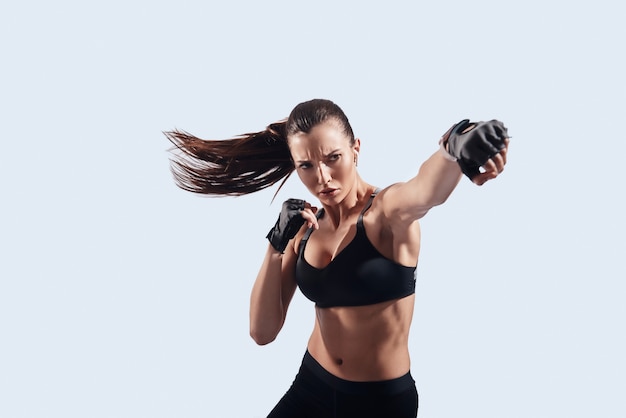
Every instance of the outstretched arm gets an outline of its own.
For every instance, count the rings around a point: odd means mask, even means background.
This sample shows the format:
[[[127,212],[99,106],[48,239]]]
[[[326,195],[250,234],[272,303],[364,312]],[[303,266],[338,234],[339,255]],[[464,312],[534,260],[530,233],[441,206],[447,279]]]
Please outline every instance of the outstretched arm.
[[[486,182],[497,177],[505,167],[509,140],[505,129],[492,132],[491,122],[474,124],[463,121],[450,129],[442,139],[442,147],[423,163],[416,176],[405,183],[395,184],[385,191],[383,202],[383,209],[387,218],[399,223],[409,223],[421,218],[433,207],[444,203],[456,187],[464,172],[476,185],[482,185]],[[452,146],[455,156],[451,155],[447,149]],[[455,141],[451,144],[447,144],[449,139]],[[478,125],[480,130],[472,132]]]

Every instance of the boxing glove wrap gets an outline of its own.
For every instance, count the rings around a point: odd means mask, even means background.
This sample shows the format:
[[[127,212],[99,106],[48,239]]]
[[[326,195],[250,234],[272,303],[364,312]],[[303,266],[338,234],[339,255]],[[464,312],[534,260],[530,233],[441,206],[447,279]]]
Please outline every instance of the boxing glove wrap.
[[[305,201],[298,199],[288,199],[283,203],[281,211],[275,225],[269,232],[266,237],[274,249],[281,253],[284,253],[288,243],[297,233],[306,220],[300,215],[305,206]]]
[[[452,158],[456,159],[463,173],[471,179],[480,173],[480,169],[489,159],[493,157],[506,147],[505,141],[509,137],[507,130],[503,123],[497,120],[493,120],[484,122],[471,122],[467,119],[465,119],[454,125],[444,137],[441,145],[445,148]]]

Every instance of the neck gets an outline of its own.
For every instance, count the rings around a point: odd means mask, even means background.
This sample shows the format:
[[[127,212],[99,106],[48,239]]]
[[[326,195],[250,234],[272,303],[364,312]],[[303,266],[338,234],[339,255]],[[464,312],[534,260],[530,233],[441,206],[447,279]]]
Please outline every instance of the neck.
[[[375,188],[364,181],[358,176],[357,176],[354,184],[349,193],[339,204],[330,206],[328,205],[323,205],[325,213],[332,225],[336,228],[340,226],[342,222],[349,219],[351,220],[355,213],[360,213],[367,200]]]

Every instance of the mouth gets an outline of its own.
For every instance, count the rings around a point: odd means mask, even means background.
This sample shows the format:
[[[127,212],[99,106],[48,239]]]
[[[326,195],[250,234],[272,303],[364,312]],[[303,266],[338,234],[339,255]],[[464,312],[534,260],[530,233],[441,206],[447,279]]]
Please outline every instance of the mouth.
[[[319,192],[319,195],[327,197],[330,196],[331,196],[339,189],[331,188],[326,188]]]

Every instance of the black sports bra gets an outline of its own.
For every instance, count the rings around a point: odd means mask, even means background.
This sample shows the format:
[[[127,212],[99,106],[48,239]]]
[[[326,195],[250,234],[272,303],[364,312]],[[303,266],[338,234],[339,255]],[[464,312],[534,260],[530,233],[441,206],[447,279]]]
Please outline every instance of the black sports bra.
[[[309,264],[304,257],[305,246],[313,228],[307,230],[299,246],[299,252],[296,268],[296,281],[303,294],[320,308],[343,306],[360,306],[369,305],[400,298],[413,294],[415,290],[415,277],[416,267],[403,266],[383,256],[371,243],[367,237],[363,223],[363,215],[369,209],[378,190],[371,195],[365,207],[358,217],[355,238],[325,267],[320,269]],[[318,214],[318,218],[323,217],[323,208]]]

